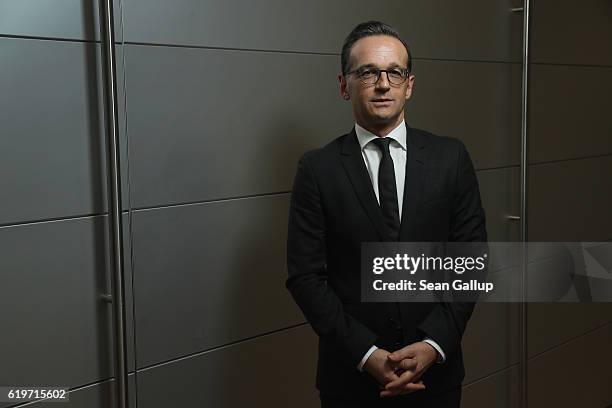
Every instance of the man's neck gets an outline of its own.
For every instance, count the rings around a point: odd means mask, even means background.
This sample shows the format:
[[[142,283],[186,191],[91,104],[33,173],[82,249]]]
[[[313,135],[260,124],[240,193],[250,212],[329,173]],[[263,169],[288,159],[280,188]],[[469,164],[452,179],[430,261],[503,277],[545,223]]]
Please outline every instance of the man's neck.
[[[399,120],[398,120],[391,124],[387,123],[381,124],[363,124],[356,120],[356,123],[373,134],[380,137],[384,137],[391,133],[394,129],[398,127],[399,124],[403,122],[404,118],[400,116]]]

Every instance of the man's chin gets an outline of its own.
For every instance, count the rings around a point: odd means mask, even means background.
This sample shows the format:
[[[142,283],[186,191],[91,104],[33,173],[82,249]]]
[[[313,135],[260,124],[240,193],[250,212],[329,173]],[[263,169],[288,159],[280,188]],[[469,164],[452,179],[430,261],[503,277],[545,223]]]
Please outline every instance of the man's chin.
[[[386,125],[394,123],[398,120],[399,115],[396,113],[388,113],[380,112],[378,113],[373,115],[369,118],[369,122],[373,124],[379,125]]]

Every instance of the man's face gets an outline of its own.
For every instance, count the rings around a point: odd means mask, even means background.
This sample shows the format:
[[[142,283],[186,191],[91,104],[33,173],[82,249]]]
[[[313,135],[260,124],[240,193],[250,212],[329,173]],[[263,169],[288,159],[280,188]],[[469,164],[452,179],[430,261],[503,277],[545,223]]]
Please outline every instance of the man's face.
[[[390,131],[399,124],[404,117],[404,103],[411,97],[414,78],[412,74],[400,85],[390,84],[386,72],[381,72],[377,83],[370,85],[364,84],[355,73],[345,76],[339,74],[340,92],[343,98],[351,101],[354,116],[358,124],[372,131]],[[380,69],[389,69],[395,67],[407,69],[408,54],[403,44],[396,38],[384,35],[375,35],[359,39],[353,46],[350,54],[348,72],[367,66],[371,66]]]

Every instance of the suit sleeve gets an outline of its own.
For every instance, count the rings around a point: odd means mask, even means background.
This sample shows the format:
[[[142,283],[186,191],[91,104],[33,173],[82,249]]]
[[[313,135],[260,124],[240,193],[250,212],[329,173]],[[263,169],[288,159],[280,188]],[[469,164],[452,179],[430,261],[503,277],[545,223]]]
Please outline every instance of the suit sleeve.
[[[456,186],[452,201],[452,212],[448,242],[482,242],[485,249],[487,238],[485,214],[482,207],[478,183],[473,165],[468,152],[463,143],[459,140],[457,165]],[[439,344],[447,356],[457,351],[468,321],[472,314],[476,302],[455,302],[440,302],[419,326],[420,330],[427,336]]]
[[[320,194],[315,175],[310,165],[307,152],[299,161],[292,192],[289,216],[287,246],[287,258],[288,276],[286,286],[315,332],[320,338],[335,344],[342,353],[342,359],[353,367],[357,367],[360,361],[377,339],[377,335],[349,314],[345,312],[341,301],[331,287],[327,285],[326,230],[325,218]]]

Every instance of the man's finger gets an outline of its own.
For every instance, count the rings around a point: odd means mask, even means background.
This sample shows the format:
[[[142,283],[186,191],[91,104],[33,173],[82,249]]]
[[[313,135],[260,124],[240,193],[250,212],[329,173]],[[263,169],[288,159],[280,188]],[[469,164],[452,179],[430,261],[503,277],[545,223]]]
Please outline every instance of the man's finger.
[[[397,381],[399,380],[399,376],[396,372],[391,372],[384,375],[378,380],[380,389],[384,389],[386,384],[390,382]]]
[[[388,397],[398,395],[402,395],[425,389],[427,387],[421,381],[414,383],[408,383],[404,385],[401,389],[397,390],[392,390],[386,389],[381,391],[380,394],[381,397]]]
[[[412,358],[416,356],[416,352],[412,346],[407,346],[405,347],[387,355],[387,358],[391,361],[398,362],[404,359],[408,358]]]
[[[397,369],[408,370],[414,370],[418,367],[418,362],[416,358],[406,358],[402,360],[397,364]]]
[[[398,390],[406,384],[410,383],[413,381],[415,376],[415,372],[410,370],[409,370],[402,372],[398,379],[395,380],[387,383],[385,387],[388,390]]]
[[[381,384],[381,385],[384,389],[384,386],[390,382],[399,381],[400,377],[397,373],[393,372],[394,373],[388,373],[385,377],[385,384]]]

